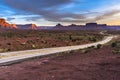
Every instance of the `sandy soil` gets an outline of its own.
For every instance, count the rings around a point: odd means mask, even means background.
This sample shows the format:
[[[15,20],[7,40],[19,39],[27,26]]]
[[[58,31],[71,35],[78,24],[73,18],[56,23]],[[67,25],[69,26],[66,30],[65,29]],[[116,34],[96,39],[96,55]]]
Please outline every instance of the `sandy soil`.
[[[35,59],[19,63],[20,64],[15,64],[7,66],[4,66],[0,67],[0,80],[120,80],[120,54],[116,54],[112,53],[113,48],[107,46],[100,49],[94,50],[93,50],[87,53],[83,53],[79,51],[77,52],[71,52],[71,54],[62,55],[56,56],[58,55],[54,55],[42,58]]]

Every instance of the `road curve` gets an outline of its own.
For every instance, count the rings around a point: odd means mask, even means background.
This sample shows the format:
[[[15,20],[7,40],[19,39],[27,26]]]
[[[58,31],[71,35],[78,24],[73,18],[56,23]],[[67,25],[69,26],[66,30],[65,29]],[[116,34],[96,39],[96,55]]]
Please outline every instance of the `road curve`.
[[[86,44],[82,45],[70,46],[62,47],[48,48],[40,49],[30,50],[20,51],[10,52],[4,53],[0,53],[1,58],[0,59],[0,66],[11,64],[22,61],[28,59],[36,57],[43,56],[47,55],[54,54],[61,52],[69,51],[73,50],[82,49],[93,46],[97,46],[99,44],[105,44],[112,40],[112,39],[116,37],[117,36],[109,36],[107,37],[101,41],[93,43]]]

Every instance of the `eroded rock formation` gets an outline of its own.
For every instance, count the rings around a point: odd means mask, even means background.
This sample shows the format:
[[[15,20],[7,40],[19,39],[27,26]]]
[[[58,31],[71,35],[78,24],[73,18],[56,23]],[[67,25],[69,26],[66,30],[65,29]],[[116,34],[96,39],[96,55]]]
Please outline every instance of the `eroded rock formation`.
[[[7,22],[6,21],[4,18],[0,18],[0,27],[3,28],[15,28],[16,29],[17,28],[16,24],[11,24]]]
[[[32,29],[37,29],[37,25],[35,24],[31,24]]]

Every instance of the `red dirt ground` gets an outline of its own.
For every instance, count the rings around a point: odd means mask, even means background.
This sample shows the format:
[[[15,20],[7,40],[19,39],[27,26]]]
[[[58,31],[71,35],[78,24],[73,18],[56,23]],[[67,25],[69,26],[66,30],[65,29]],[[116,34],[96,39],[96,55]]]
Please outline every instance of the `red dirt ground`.
[[[113,48],[106,46],[100,49],[93,50],[87,53],[75,52],[70,54],[64,55],[66,54],[57,56],[55,55],[37,59],[35,59],[28,61],[22,62],[18,64],[12,64],[14,65],[0,67],[0,80],[120,80],[120,54],[116,54],[112,53]]]

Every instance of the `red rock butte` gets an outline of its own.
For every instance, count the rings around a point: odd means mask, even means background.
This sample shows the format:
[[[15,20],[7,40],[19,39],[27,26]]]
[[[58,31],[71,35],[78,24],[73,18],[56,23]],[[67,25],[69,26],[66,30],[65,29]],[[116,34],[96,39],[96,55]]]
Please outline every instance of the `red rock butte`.
[[[37,29],[37,25],[35,24],[31,24],[32,28],[33,29]]]
[[[12,28],[16,29],[19,28],[15,25],[17,24],[11,24],[7,22],[6,21],[5,19],[1,18],[0,19],[0,27],[3,28]]]

